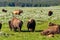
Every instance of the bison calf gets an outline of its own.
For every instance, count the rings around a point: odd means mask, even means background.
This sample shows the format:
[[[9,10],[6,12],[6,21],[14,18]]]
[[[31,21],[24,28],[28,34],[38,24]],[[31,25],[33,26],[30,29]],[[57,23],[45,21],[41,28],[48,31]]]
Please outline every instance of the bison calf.
[[[2,12],[7,12],[7,10],[6,9],[2,9]]]
[[[36,23],[34,19],[30,19],[27,24],[27,26],[28,30],[33,32],[35,29]]]
[[[23,11],[23,10],[16,10],[11,13],[15,15],[19,15],[24,12]]]
[[[54,13],[51,11],[50,11],[48,12],[48,16],[50,16]]]
[[[23,24],[23,21],[20,20],[15,17],[13,19],[9,21],[9,26],[11,30],[13,29],[15,31],[18,29],[20,32]]]

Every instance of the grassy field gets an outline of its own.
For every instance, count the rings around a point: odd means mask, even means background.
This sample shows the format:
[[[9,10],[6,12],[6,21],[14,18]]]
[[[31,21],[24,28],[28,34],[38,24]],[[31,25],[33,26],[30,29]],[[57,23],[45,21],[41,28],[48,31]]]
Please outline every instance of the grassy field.
[[[2,29],[0,33],[0,40],[59,40],[60,38],[60,34],[57,34],[53,36],[55,37],[50,37],[44,36],[40,34],[41,30],[43,30],[47,28],[48,28],[48,23],[51,22],[58,24],[60,24],[60,6],[53,6],[51,7],[0,7],[0,20],[3,24]],[[16,9],[22,9],[24,12],[20,15],[19,16],[17,15],[15,16],[21,20],[23,20],[24,23],[22,27],[22,32],[18,32],[10,31],[8,24],[8,21],[13,17],[12,12],[13,11]],[[31,18],[32,18],[36,20],[36,27],[34,32],[28,32],[26,25],[27,25],[27,21]],[[50,17],[48,16],[48,12],[49,10],[53,11],[54,14]],[[5,13],[1,11],[3,8],[9,10],[7,11],[9,12]],[[42,9],[42,13],[41,11]],[[2,32],[2,33],[1,34],[1,32]]]

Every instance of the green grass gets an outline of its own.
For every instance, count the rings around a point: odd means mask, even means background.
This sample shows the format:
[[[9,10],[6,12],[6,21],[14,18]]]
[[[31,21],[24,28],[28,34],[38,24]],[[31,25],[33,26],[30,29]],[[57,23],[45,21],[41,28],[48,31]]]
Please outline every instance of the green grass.
[[[56,34],[56,35],[54,35],[54,37],[47,37],[47,36],[44,36],[40,34],[40,31],[48,28],[48,24],[49,22],[52,22],[57,24],[60,24],[60,9],[59,10],[60,6],[57,6],[57,7],[0,7],[0,10],[1,12],[0,13],[1,14],[5,16],[2,16],[0,17],[0,21],[2,21],[3,24],[1,32],[5,33],[5,35],[0,35],[0,40],[59,40],[60,39],[60,34]],[[8,21],[12,18],[12,14],[11,13],[12,13],[13,10],[15,10],[15,9],[22,9],[24,11],[23,14],[21,16],[20,15],[19,16],[18,15],[16,17],[19,18],[24,21],[23,22],[25,23],[23,24],[22,29],[24,32],[14,32],[14,31],[12,31],[9,29]],[[27,27],[26,26],[27,25],[27,22],[30,18],[34,18],[36,20],[36,28],[35,28],[35,32],[27,32]],[[49,10],[53,11],[54,14],[50,17],[47,15]],[[3,8],[7,9],[8,11],[7,13],[5,13],[1,11]],[[41,12],[41,9],[43,12]],[[8,35],[6,35],[7,33]],[[9,14],[11,14],[9,15]],[[4,14],[5,14],[5,15]]]

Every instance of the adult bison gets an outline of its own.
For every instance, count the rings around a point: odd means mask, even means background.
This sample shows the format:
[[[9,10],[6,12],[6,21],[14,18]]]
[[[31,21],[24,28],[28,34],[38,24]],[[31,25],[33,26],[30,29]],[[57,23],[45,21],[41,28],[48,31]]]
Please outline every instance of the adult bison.
[[[2,9],[2,12],[7,12],[7,10],[6,9]]]
[[[13,29],[15,31],[18,29],[20,32],[23,24],[23,21],[20,20],[15,17],[13,17],[11,21],[10,19],[9,23],[8,21],[10,29],[12,30]]]
[[[0,31],[2,27],[2,23],[0,23]]]
[[[43,35],[50,35],[53,34],[51,35],[58,34],[60,33],[60,25],[54,24],[51,23],[48,28],[48,29],[45,30],[40,33]]]
[[[36,23],[34,19],[30,19],[27,24],[27,26],[28,30],[33,32],[35,29]]]
[[[48,12],[48,16],[50,16],[54,13],[51,11],[50,11]]]
[[[23,11],[23,10],[15,10],[11,13],[15,15],[19,15],[24,12]]]

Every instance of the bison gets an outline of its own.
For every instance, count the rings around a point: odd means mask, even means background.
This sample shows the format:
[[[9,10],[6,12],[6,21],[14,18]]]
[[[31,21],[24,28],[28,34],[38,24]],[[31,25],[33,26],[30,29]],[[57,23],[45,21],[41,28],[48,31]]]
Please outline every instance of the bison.
[[[2,9],[2,12],[7,12],[7,10],[6,9]]]
[[[10,30],[14,29],[12,30],[16,31],[18,29],[20,32],[23,24],[23,21],[22,21],[15,17],[14,17],[8,22],[9,24]]]
[[[51,34],[54,35],[54,34],[59,34],[60,33],[60,25],[57,25],[57,24],[51,24],[51,25],[49,25],[48,29],[45,30],[41,32],[42,35],[51,35]],[[50,23],[49,23],[50,24]]]
[[[33,32],[35,29],[36,23],[34,19],[30,19],[27,24],[27,26],[28,30]]]
[[[24,12],[23,11],[23,10],[15,10],[11,13],[15,15],[19,15]]]
[[[54,13],[51,11],[50,11],[48,12],[48,16],[50,16]]]

